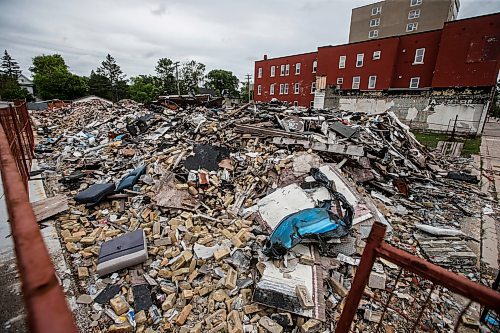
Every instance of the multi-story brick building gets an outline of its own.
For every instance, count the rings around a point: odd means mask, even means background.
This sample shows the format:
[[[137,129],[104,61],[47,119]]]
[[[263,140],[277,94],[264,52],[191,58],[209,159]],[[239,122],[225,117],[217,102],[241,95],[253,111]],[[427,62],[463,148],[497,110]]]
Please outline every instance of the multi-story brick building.
[[[458,87],[491,87],[495,85],[500,67],[500,13],[447,22],[443,28],[430,31],[334,46],[319,47],[317,51],[308,53],[271,59],[266,58],[255,62],[254,100],[259,101],[269,101],[274,98],[301,106],[309,106],[313,104],[316,88],[334,87],[341,93],[364,91],[422,90],[435,88]]]

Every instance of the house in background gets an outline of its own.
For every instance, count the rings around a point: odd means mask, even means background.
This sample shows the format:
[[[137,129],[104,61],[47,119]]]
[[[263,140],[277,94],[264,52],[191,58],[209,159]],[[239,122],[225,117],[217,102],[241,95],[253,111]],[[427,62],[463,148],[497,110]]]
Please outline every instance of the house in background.
[[[21,87],[22,88],[26,89],[31,95],[34,95],[34,91],[33,89],[34,85],[32,80],[25,76],[26,75],[21,74],[18,78],[18,82]]]

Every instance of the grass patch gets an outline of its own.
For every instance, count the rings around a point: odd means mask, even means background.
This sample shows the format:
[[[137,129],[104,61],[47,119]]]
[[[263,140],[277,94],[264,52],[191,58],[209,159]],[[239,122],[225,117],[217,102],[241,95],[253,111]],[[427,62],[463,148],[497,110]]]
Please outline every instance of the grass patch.
[[[436,148],[439,141],[450,141],[449,135],[440,133],[430,133],[414,132],[416,139],[422,144],[432,149]],[[464,144],[462,151],[461,156],[469,156],[475,154],[479,154],[480,150],[481,141],[481,137],[474,137],[470,138],[456,137],[453,141],[459,142],[463,142]]]

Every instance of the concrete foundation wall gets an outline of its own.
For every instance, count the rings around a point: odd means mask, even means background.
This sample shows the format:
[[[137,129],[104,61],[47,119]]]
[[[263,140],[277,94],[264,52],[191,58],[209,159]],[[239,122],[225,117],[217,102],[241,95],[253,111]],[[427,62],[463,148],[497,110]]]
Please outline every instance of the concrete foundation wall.
[[[426,91],[418,95],[404,95],[400,94],[375,96],[340,96],[333,94],[326,95],[324,107],[339,109],[343,111],[360,112],[371,114],[393,111],[403,123],[409,124],[411,128],[441,132],[452,131],[456,119],[456,131],[469,134],[480,134],[485,118],[489,103],[484,99],[488,96],[484,94],[473,96],[455,95],[447,93]]]

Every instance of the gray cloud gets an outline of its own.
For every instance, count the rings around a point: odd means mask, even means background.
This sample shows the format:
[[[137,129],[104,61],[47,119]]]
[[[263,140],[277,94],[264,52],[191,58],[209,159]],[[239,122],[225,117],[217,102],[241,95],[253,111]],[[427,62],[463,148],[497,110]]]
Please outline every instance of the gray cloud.
[[[272,57],[311,51],[322,45],[347,43],[351,8],[374,2],[369,0],[260,0],[252,1],[216,0],[211,1],[195,0],[112,0],[106,1],[92,0],[80,1],[46,0],[35,1],[23,0],[0,0],[0,49],[7,49],[19,62],[26,75],[35,55],[58,53],[64,57],[71,70],[80,75],[87,75],[101,63],[107,53],[113,55],[128,77],[144,74],[152,74],[157,60],[162,57],[183,61],[193,59],[204,63],[208,69],[222,68],[233,71],[241,80],[248,73],[253,73],[253,62],[266,54]],[[462,0],[461,18],[500,11],[500,1]]]

